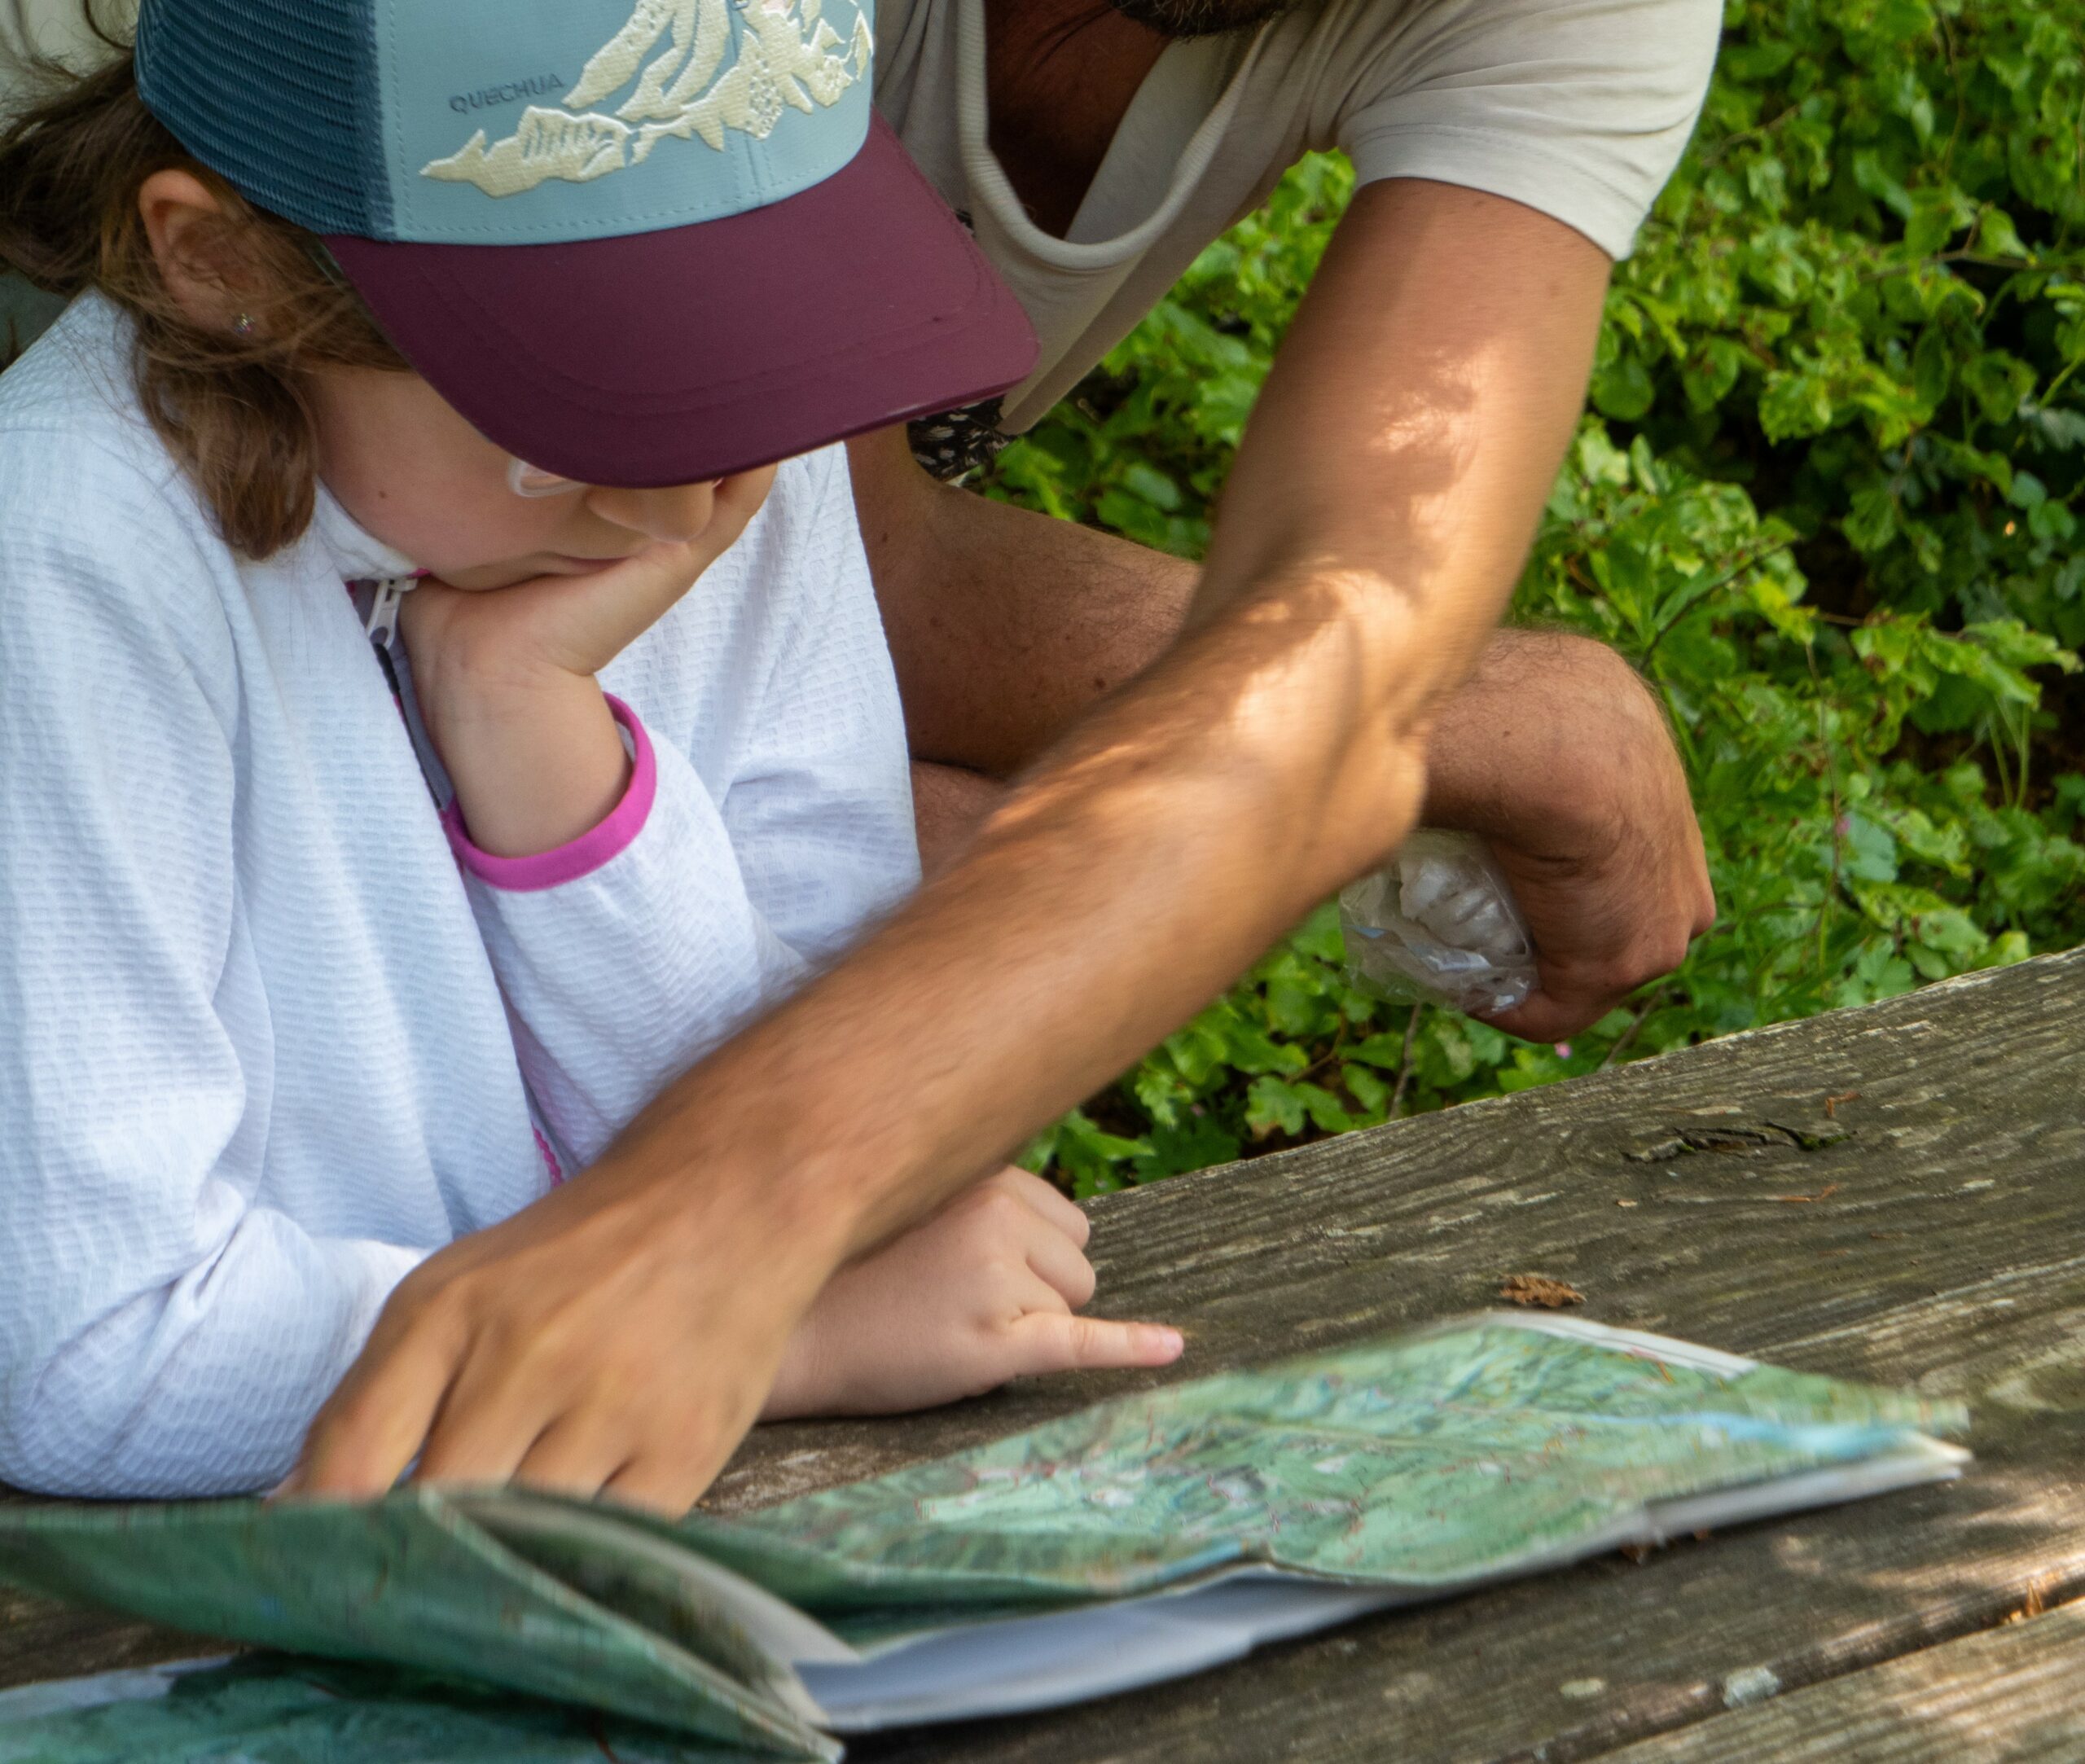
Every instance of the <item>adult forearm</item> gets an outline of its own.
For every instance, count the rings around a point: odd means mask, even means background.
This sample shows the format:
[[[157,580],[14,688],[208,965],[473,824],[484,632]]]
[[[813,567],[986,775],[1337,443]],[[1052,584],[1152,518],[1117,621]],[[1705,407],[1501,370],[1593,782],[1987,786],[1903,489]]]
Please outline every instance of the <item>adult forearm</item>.
[[[845,1211],[855,1248],[893,1228],[1116,1072],[1222,988],[1311,904],[1396,843],[1417,819],[1433,720],[1479,655],[1505,604],[1579,406],[1607,265],[1596,249],[1527,209],[1433,185],[1365,191],[1322,269],[1240,450],[1188,634],[1157,665],[1100,705],[990,818],[963,858],[837,970],[718,1055],[649,1117],[627,1155],[678,1167],[734,1120],[820,1216]]]
[[[682,1170],[753,1158],[791,1191],[785,1205],[825,1230],[844,1215],[848,1248],[863,1249],[926,1209],[1045,1121],[1110,1077],[1228,982],[1313,902],[1411,823],[1423,789],[1424,732],[1358,740],[1362,703],[1311,689],[1359,665],[1343,621],[1285,625],[1228,620],[1201,634],[1088,724],[989,818],[963,859],[836,969],[709,1060],[681,1090],[660,1101],[612,1156]]]
[[[1516,205],[1429,185],[1367,191],[1328,257],[1256,413],[1230,485],[1188,634],[1153,668],[1098,707],[988,821],[964,857],[833,974],[715,1058],[682,1095],[663,1101],[632,1154],[674,1161],[724,1112],[771,1134],[776,1096],[807,1099],[785,1127],[792,1179],[852,1213],[856,1247],[894,1227],[1126,1064],[1222,987],[1310,905],[1400,840],[1418,817],[1433,722],[1481,652],[1507,600],[1578,409],[1606,277],[1606,260],[1581,239]]]

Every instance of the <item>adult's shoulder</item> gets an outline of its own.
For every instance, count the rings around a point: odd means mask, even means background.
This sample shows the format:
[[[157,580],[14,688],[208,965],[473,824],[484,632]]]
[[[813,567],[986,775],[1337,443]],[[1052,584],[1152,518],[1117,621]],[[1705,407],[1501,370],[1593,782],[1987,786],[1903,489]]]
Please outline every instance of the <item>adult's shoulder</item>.
[[[1325,96],[1347,102],[1435,78],[1444,59],[1456,59],[1468,84],[1481,84],[1484,75],[1509,81],[1523,77],[1521,55],[1531,52],[1537,61],[1533,77],[1552,81],[1561,70],[1550,54],[1557,45],[1571,44],[1587,51],[1579,73],[1591,79],[1603,71],[1663,64],[1704,86],[1722,26],[1723,0],[1319,0],[1290,7],[1266,28],[1263,50],[1274,58],[1307,58]]]

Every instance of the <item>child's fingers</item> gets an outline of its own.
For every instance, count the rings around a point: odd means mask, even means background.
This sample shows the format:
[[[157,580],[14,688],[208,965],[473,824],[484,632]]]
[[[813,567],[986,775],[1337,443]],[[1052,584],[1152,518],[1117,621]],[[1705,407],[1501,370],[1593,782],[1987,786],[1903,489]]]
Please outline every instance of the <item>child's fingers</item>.
[[[757,511],[773,487],[778,468],[771,466],[734,475],[718,482],[714,497],[720,516],[735,522],[740,531]]]
[[[1161,1367],[1173,1362],[1184,1350],[1184,1340],[1178,1330],[1157,1324],[1100,1319],[1042,1310],[1025,1316],[1012,1332],[1018,1345],[1014,1376],[1036,1376],[1071,1370]]]
[[[1086,1213],[1052,1184],[1016,1166],[1007,1165],[985,1179],[983,1186],[999,1188],[1018,1199],[1069,1238],[1074,1245],[1082,1248],[1091,1236],[1091,1222]]]
[[[647,630],[689,593],[714,555],[700,540],[690,544],[665,542],[656,544],[595,577],[575,579],[599,595],[611,581],[628,622],[634,623],[639,631]]]
[[[1083,1308],[1093,1298],[1098,1281],[1092,1266],[1078,1247],[1060,1231],[1046,1223],[1040,1223],[1029,1231],[1025,1259],[1030,1270],[1058,1294],[1065,1305],[1074,1311]]]

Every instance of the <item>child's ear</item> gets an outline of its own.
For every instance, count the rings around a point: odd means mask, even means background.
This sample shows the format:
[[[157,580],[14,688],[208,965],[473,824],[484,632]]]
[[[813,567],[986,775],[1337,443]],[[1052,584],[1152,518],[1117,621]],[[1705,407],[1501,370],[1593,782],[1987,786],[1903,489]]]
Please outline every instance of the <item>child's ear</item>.
[[[238,290],[244,267],[230,243],[223,205],[215,193],[190,172],[167,169],[151,174],[140,187],[138,206],[163,283],[190,321],[204,330],[231,331],[242,315],[242,298]]]

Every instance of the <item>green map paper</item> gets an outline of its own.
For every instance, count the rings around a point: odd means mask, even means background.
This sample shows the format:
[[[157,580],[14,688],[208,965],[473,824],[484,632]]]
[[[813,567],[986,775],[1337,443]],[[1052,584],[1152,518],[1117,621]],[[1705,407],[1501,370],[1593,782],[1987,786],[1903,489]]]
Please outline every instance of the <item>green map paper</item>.
[[[133,1507],[0,1508],[0,1578],[239,1641],[400,1667],[599,1710],[617,1718],[736,1749],[682,1755],[832,1757],[835,1699],[910,1661],[914,1679],[954,1629],[1081,1608],[1097,1640],[1121,1611],[1192,1615],[1197,1590],[1246,1569],[1291,1576],[1306,1599],[1332,1584],[1428,1597],[1662,1534],[1952,1474],[1960,1455],[1930,1438],[1966,1424],[1959,1407],[1767,1367],[1596,1325],[1502,1314],[1146,1393],[952,1457],[727,1520],[699,1514],[679,1524],[535,1495],[404,1490],[375,1504],[226,1503]],[[185,1701],[191,1725],[297,1697],[296,1744],[221,1754],[313,1764],[328,1721],[421,1722],[450,1749],[415,1753],[415,1764],[480,1757],[463,1727],[503,1718],[498,1704],[455,1705],[417,1678],[405,1689],[367,1672],[350,1693],[244,1667],[183,1680],[173,1696],[89,1714],[0,1716],[0,1764],[77,1764],[104,1753],[62,1748],[86,1727],[165,1719]],[[967,1708],[1021,1705],[1019,1684],[972,1689]],[[1019,1672],[1022,1628],[996,1630],[998,1670]],[[532,1705],[529,1722],[566,1719]]]
[[[8,1693],[0,1693],[0,1764],[735,1764],[764,1754],[735,1748],[722,1748],[582,1709],[525,1702],[508,1695],[422,1680],[395,1670],[271,1654],[224,1667],[184,1674],[158,1697],[116,1701],[50,1718],[8,1718]]]
[[[1497,1573],[1532,1555],[1567,1559],[1583,1540],[1653,1502],[1877,1456],[1921,1433],[1958,1431],[1967,1421],[1959,1406],[1756,1365],[1733,1376],[1707,1367],[1745,1364],[1663,1342],[1664,1358],[1615,1344],[1617,1331],[1502,1316],[1192,1383],[1096,1408],[976,1450],[788,1503],[723,1524],[696,1519],[687,1530],[704,1551],[848,1633],[859,1612],[920,1628],[949,1618],[1143,1593],[1216,1568],[1249,1560],[1341,1580],[1442,1590]]]

